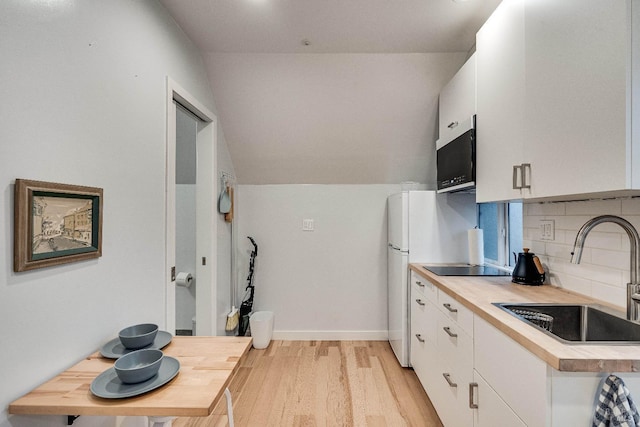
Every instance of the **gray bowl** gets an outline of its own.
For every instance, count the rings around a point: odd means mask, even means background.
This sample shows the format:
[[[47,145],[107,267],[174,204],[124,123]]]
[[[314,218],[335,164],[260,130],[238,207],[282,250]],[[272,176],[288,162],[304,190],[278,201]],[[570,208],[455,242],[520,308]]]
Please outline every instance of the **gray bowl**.
[[[130,326],[121,330],[118,335],[121,342],[126,349],[140,349],[152,344],[154,341],[158,331],[158,326],[155,324],[138,324],[136,325]]]
[[[139,383],[148,380],[157,374],[162,362],[163,354],[162,350],[152,349],[142,349],[127,354],[117,359],[114,365],[115,372],[121,381],[128,384]]]

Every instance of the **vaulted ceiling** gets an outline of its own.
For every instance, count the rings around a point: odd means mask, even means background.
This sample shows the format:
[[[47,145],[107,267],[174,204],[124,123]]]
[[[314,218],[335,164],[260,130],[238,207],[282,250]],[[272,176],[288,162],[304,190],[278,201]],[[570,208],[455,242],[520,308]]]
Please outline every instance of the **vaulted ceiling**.
[[[421,182],[433,185],[438,93],[467,57],[475,42],[475,33],[501,0],[161,0],[186,34],[202,52],[214,95],[217,110],[239,182],[249,184],[295,183],[332,184]]]

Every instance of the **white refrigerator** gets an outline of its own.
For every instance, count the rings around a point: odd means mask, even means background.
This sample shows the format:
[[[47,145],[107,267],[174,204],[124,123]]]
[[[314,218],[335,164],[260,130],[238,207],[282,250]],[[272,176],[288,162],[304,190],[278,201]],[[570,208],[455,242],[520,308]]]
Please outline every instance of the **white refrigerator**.
[[[445,263],[468,263],[467,230],[476,227],[476,207],[474,194],[448,193],[438,194],[434,191],[405,191],[388,197],[387,205],[388,223],[388,327],[389,342],[402,367],[410,366],[409,356],[410,352],[410,306],[409,302],[410,290],[408,263],[438,264]]]

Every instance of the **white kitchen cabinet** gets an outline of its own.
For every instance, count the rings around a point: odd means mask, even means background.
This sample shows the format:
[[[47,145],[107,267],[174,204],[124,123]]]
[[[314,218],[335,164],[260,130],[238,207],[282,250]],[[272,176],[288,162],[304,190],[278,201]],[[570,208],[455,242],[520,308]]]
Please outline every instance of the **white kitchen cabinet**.
[[[447,426],[471,426],[473,414],[468,404],[468,388],[473,379],[473,340],[458,323],[452,321],[448,314],[439,311],[437,334],[437,347],[439,360],[438,367],[440,368],[439,375],[441,393],[445,396],[441,407],[437,409],[443,424]]]
[[[603,197],[640,189],[640,135],[632,123],[639,124],[637,108],[632,108],[638,88],[637,55],[631,48],[631,38],[640,39],[639,12],[630,6],[632,1],[604,2],[597,0],[504,0],[477,34],[477,180],[476,194],[478,202],[520,199],[557,198],[564,196]]]
[[[521,197],[521,190],[511,188],[512,167],[523,163],[524,94],[525,82],[524,39],[524,0],[505,0],[496,9],[476,35],[477,107],[476,176],[476,202],[516,199]]]
[[[461,124],[470,119],[476,112],[476,61],[474,53],[440,92],[439,103],[439,138],[443,141],[449,141],[459,135],[458,128]]]
[[[547,403],[547,387],[548,367],[545,362],[538,358],[500,331],[476,315],[474,321],[474,368],[496,392],[505,403],[511,409],[530,427],[549,425],[549,415]]]
[[[468,388],[473,379],[473,315],[470,311],[427,280],[413,274],[411,281],[412,285],[411,302],[411,364],[445,426],[465,426],[472,425],[473,413],[468,404]]]
[[[473,427],[525,427],[526,425],[498,395],[488,383],[474,370],[474,383],[470,385],[471,389],[470,405],[475,405],[473,417]]]
[[[424,375],[428,370],[433,368],[433,364],[435,360],[436,326],[437,319],[435,308],[431,302],[414,286],[411,292],[411,335],[410,362],[420,379],[424,382]]]

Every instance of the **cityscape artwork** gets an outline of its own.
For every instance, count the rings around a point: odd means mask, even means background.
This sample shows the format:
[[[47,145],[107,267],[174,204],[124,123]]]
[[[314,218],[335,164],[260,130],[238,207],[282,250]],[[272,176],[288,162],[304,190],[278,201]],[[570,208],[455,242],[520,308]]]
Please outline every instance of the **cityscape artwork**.
[[[15,204],[14,215],[15,230],[14,235],[14,271],[18,272],[99,257],[102,255],[102,214],[103,192],[102,188],[16,179],[14,197]]]

